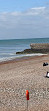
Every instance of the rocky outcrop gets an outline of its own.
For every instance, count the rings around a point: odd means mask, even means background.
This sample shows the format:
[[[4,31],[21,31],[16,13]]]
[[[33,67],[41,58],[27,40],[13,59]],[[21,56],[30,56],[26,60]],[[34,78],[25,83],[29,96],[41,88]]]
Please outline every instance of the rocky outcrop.
[[[25,50],[20,52],[16,52],[16,54],[28,54],[33,53],[32,49],[25,49]]]
[[[30,49],[25,49],[25,50],[20,52],[16,52],[16,54],[25,54],[38,53],[49,53],[49,43],[34,43],[30,44],[31,49],[30,47]]]

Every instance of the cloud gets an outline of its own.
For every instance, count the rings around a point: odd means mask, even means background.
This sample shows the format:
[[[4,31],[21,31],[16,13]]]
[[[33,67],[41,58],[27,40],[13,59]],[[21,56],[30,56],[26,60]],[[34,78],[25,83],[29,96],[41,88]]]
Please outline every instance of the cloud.
[[[0,22],[4,22],[2,24],[2,26],[6,26],[6,24],[9,24],[9,26],[7,25],[8,28],[10,25],[10,28],[12,24],[15,25],[19,23],[23,23],[24,22],[25,24],[26,20],[27,19],[32,17],[30,16],[40,16],[42,13],[44,16],[46,8],[47,7],[34,7],[36,8],[32,8],[26,11],[22,12],[0,12]],[[28,22],[27,21],[27,23],[28,23]]]
[[[10,14],[13,16],[19,16],[23,14],[20,12],[11,12]]]
[[[48,14],[49,12],[49,10],[45,7],[37,7],[29,9],[27,11],[21,12],[0,12],[0,24],[1,22],[2,26],[6,26],[10,28],[11,26],[13,27],[19,24],[27,24],[30,23],[28,24],[32,23],[32,19],[33,20],[36,22],[34,19],[36,18],[34,17],[39,18],[39,17],[43,18],[41,17],[49,18]],[[12,25],[13,25],[14,26],[12,26]]]
[[[46,8],[47,7],[37,7],[29,9],[26,13],[26,15],[38,15],[42,13],[43,13]]]
[[[45,11],[46,7],[36,7],[34,8],[28,9],[27,11],[21,12],[0,12],[0,19],[5,20],[5,18],[8,19],[8,16],[13,16],[14,17],[27,15],[35,15],[43,13]]]
[[[31,35],[31,38],[33,36],[34,37],[38,36],[37,37],[40,35],[41,36],[46,35],[44,36],[49,35],[49,30],[48,32],[49,26],[49,9],[46,7],[33,7],[35,8],[31,8],[26,11],[22,12],[16,12],[18,11],[14,12],[0,12],[0,37],[3,36],[7,36],[9,39],[10,34],[13,38],[13,36],[17,36],[19,38],[25,37],[23,38],[28,37]]]

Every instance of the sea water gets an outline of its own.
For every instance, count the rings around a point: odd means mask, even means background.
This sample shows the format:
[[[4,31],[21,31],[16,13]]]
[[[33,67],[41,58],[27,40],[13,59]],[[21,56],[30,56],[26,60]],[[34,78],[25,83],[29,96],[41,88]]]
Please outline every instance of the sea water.
[[[0,40],[0,62],[4,61],[9,60],[20,57],[27,56],[42,55],[40,54],[16,54],[16,52],[23,51],[25,49],[29,49],[30,48],[30,44],[33,43],[49,43],[49,38],[34,38],[32,39],[16,39],[4,40]]]

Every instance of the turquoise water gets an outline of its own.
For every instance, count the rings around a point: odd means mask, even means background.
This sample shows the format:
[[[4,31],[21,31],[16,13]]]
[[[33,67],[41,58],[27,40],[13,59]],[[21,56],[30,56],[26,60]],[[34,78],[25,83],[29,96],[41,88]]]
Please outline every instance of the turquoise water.
[[[9,40],[0,40],[0,61],[10,60],[11,59],[24,56],[28,56],[26,55],[16,55],[17,50],[18,51],[22,51],[22,50],[30,48],[30,44],[33,43],[49,43],[49,38],[36,38],[32,39],[15,39],[11,40],[13,39]],[[30,56],[31,56],[31,55],[30,54]]]

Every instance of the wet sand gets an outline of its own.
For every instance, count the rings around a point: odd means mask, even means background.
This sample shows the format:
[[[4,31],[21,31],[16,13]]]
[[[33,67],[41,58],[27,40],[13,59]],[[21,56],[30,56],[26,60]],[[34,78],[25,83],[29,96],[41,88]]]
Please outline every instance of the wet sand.
[[[49,78],[44,77],[46,76],[46,72],[49,71],[49,65],[44,67],[43,68],[43,63],[46,62],[48,62],[49,64],[49,55],[43,55],[41,56],[29,57],[25,57],[17,59],[10,61],[0,63],[0,111],[27,111],[27,107],[26,94],[26,90],[29,90],[29,98],[30,98],[28,102],[28,111],[49,111]]]

